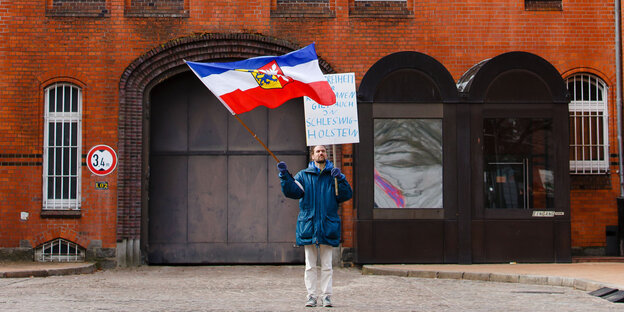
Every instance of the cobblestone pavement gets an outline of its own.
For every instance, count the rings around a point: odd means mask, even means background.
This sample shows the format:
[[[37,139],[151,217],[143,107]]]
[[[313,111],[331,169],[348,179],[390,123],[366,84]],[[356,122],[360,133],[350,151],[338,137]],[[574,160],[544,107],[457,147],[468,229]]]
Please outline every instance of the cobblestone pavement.
[[[303,281],[303,266],[142,266],[144,267],[99,271],[92,274],[57,276],[42,278],[10,278],[0,279],[0,311],[322,311],[569,311],[624,311],[624,303],[614,303],[568,287],[563,287],[491,282],[388,276],[362,275],[360,270],[353,268],[335,268],[334,273],[334,308],[305,308],[305,287]]]

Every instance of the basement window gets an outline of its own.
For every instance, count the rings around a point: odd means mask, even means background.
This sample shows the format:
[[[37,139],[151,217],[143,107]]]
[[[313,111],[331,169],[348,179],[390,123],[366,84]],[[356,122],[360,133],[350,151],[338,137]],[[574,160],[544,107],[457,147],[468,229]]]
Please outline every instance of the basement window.
[[[76,244],[61,238],[57,238],[43,244],[36,248],[35,253],[35,259],[39,262],[83,262],[85,258],[85,250]]]

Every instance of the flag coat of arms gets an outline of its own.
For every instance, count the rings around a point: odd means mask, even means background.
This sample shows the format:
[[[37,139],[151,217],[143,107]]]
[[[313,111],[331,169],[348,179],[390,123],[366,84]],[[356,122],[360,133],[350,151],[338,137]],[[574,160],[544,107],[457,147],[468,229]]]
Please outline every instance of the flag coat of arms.
[[[242,114],[262,105],[274,109],[292,98],[307,96],[322,105],[332,105],[336,103],[336,98],[334,93],[319,67],[314,43],[308,46],[281,56],[262,56],[240,61],[225,63],[213,63],[185,62],[210,91],[221,101],[232,114]]]

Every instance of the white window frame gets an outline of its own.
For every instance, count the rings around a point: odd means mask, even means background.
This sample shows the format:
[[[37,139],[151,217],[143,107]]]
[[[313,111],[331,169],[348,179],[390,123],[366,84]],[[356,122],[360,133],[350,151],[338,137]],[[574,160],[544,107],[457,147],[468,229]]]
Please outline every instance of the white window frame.
[[[38,247],[35,251],[35,259],[39,262],[84,262],[85,258],[85,252],[83,248],[74,243],[61,238],[57,238],[47,242]],[[56,247],[57,253],[52,252]],[[51,252],[46,252],[47,249]],[[71,252],[72,248],[74,252]]]
[[[81,198],[81,166],[82,160],[81,156],[82,146],[82,92],[81,88],[71,83],[59,82],[46,87],[44,94],[45,103],[44,107],[45,111],[44,115],[43,170],[43,210],[80,210]],[[50,123],[76,123],[77,131],[76,145],[74,146],[59,146],[49,146],[50,136],[55,136],[57,133],[49,133]],[[66,148],[76,147],[76,152],[74,156],[76,160],[75,174],[72,174],[71,168],[68,168],[70,174],[64,174],[66,169],[62,167],[65,162],[61,160],[61,175],[54,175],[58,171],[53,167],[53,174],[49,176],[49,168],[57,164],[49,164],[49,154],[54,151],[50,150],[59,147]],[[48,198],[48,191],[50,187],[56,187],[55,183],[49,185],[48,181],[50,177],[57,179],[69,178],[76,177],[76,198],[52,198]],[[50,103],[50,98],[49,94],[53,89],[55,92],[64,92],[69,86],[70,94],[69,112],[64,111],[60,112],[50,112],[50,105],[56,105],[58,97],[53,98],[54,103]],[[72,98],[71,90],[77,90],[77,95],[76,100]],[[63,93],[62,99],[63,103],[62,107],[65,108],[65,97]],[[72,113],[72,107],[77,104],[77,111]],[[60,190],[61,197],[63,197],[63,189]],[[54,137],[53,142],[58,141]],[[67,194],[71,194],[71,189]],[[63,184],[61,180],[61,188]],[[52,194],[56,194],[55,190]]]
[[[609,172],[609,134],[608,123],[609,119],[608,104],[608,88],[605,82],[597,76],[586,73],[580,73],[566,78],[566,85],[572,84],[573,89],[569,90],[571,96],[571,100],[569,104],[570,127],[571,131],[589,131],[588,140],[590,142],[585,142],[585,135],[581,135],[581,142],[576,141],[579,136],[575,133],[570,135],[573,141],[569,142],[570,146],[570,152],[574,155],[570,161],[570,174],[604,174]],[[602,139],[599,133],[593,133],[592,130],[597,128],[597,124],[592,122],[602,118]],[[577,90],[574,89],[579,81],[583,84],[589,84],[588,88],[583,88],[580,90],[581,98],[577,98]],[[592,148],[603,151],[604,159],[594,159],[598,155],[592,155]],[[578,153],[577,147],[581,147],[582,150],[589,148],[589,157],[586,158],[585,153]],[[576,117],[587,117],[589,124],[585,124],[584,119],[586,118],[581,118],[581,123],[579,124]],[[592,100],[592,95],[596,95],[595,100]],[[590,93],[585,94],[585,89]],[[601,138],[603,143],[598,142]]]

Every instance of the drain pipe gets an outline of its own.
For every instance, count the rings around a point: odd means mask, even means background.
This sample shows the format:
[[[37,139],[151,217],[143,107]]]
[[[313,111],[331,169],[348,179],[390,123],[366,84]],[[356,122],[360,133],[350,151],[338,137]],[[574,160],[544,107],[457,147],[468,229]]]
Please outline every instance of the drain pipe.
[[[616,93],[617,127],[617,138],[619,161],[620,197],[624,198],[624,171],[623,173],[624,166],[622,142],[622,73],[621,30],[621,0],[615,0],[615,41],[616,75]]]
[[[615,0],[615,41],[616,75],[616,98],[617,130],[617,142],[618,146],[620,195],[617,199],[618,215],[618,219],[619,239],[618,237],[619,252],[620,256],[624,256],[624,171],[623,173],[624,166],[622,140],[622,69],[621,16],[621,0]]]

